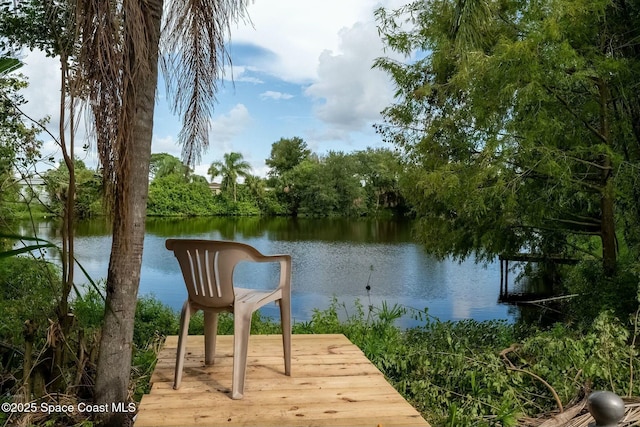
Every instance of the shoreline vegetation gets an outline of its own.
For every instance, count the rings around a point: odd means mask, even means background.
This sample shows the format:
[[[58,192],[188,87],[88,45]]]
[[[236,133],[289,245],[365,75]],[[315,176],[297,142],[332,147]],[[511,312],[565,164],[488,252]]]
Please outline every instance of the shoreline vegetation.
[[[640,383],[633,378],[640,361],[635,346],[639,331],[638,313],[628,318],[618,318],[612,310],[606,310],[591,320],[574,318],[570,323],[556,323],[543,327],[522,318],[514,323],[496,320],[479,322],[471,320],[442,322],[426,313],[385,302],[378,306],[364,306],[359,301],[348,307],[335,296],[327,310],[315,310],[310,321],[293,323],[294,333],[343,333],[382,371],[389,382],[434,426],[516,426],[524,420],[559,411],[579,401],[591,391],[601,389],[611,390],[623,396],[639,395]],[[49,346],[42,340],[52,332],[47,330],[46,307],[53,308],[44,289],[39,289],[0,298],[0,308],[6,315],[1,326],[0,356],[3,361],[1,402],[31,402],[20,382],[21,372],[28,365],[36,371],[42,368],[44,353],[29,353],[28,347],[45,349]],[[153,297],[143,297],[138,302],[135,318],[133,361],[130,390],[134,402],[138,402],[147,391],[158,353],[166,336],[178,334],[179,314]],[[71,304],[74,317],[73,338],[81,341],[85,350],[68,366],[68,372],[61,372],[66,381],[76,381],[74,394],[61,396],[43,395],[37,402],[77,404],[90,401],[90,384],[77,373],[90,370],[95,363],[97,341],[104,308],[103,298],[96,290],[90,290]],[[42,413],[14,415],[0,412],[0,425],[66,425],[93,426],[90,420],[58,414],[44,418]],[[20,257],[0,262],[1,276],[24,280],[26,260]],[[256,312],[252,324],[252,334],[278,333],[280,324]],[[411,315],[421,321],[421,326],[403,330],[393,323],[403,315]],[[232,316],[222,314],[219,329],[220,334],[233,334]],[[189,334],[203,334],[203,318],[201,314],[190,321]],[[31,387],[45,386],[47,372],[39,373]],[[49,274],[41,267],[31,274]],[[19,324],[25,316],[33,320],[24,325]],[[40,297],[37,309],[32,300],[34,295]],[[33,358],[26,366],[23,362],[28,357]],[[1,288],[17,290],[15,286]],[[8,333],[14,334],[10,342]]]
[[[195,174],[176,157],[165,153],[152,154],[151,159],[147,213],[147,217],[250,216],[325,217],[339,216],[344,217],[372,216],[377,217],[403,216],[409,213],[409,207],[401,193],[399,180],[401,169],[400,157],[390,150],[371,148],[350,153],[330,152],[322,156],[310,152],[300,138],[283,139],[273,144],[272,156],[266,163],[275,165],[266,178],[251,175],[249,167],[240,153],[226,153],[223,161],[214,162],[209,169],[210,180]],[[28,178],[15,187],[17,197],[3,204],[7,217],[21,218],[42,217],[61,217],[67,203],[65,191],[69,182],[68,167],[61,162],[58,167],[45,172],[36,185]],[[78,158],[74,163],[74,172],[77,188],[72,210],[76,219],[83,219],[106,215],[101,172],[88,167]]]

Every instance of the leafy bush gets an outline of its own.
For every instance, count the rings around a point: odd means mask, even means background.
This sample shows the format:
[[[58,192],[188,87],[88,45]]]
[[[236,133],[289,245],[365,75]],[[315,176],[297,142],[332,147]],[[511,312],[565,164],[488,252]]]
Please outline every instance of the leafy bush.
[[[56,266],[44,260],[20,256],[21,257],[0,258],[0,313],[0,340],[21,346],[24,341],[22,334],[25,321],[30,320],[43,332],[49,325],[48,319],[54,317],[54,312],[60,288],[60,274]],[[44,332],[35,335],[45,335]]]
[[[134,333],[133,337],[134,343],[138,348],[143,349],[158,336],[176,335],[178,332],[178,319],[176,313],[169,307],[162,303],[154,297],[144,297],[139,299],[136,307]]]
[[[215,198],[216,202],[222,211],[223,215],[236,216],[253,216],[262,214],[261,213],[260,209],[255,202],[247,200],[242,200],[234,201],[226,196],[224,195],[217,195]]]
[[[602,311],[612,310],[615,316],[623,317],[636,310],[638,303],[637,296],[640,282],[636,271],[634,261],[620,260],[617,271],[613,277],[606,277],[602,268],[601,262],[594,260],[585,260],[570,270],[566,283],[567,290],[579,296],[573,299],[567,308],[567,318],[581,326],[590,324]]]
[[[75,159],[74,164],[75,171],[76,189],[74,197],[74,215],[79,218],[88,218],[103,214],[102,178],[97,171],[87,168],[83,160]],[[49,202],[49,210],[61,216],[66,198],[69,185],[69,172],[65,163],[61,161],[57,169],[51,169],[44,174],[44,179]]]
[[[180,175],[168,175],[153,180],[150,185],[149,192],[147,210],[149,216],[203,216],[224,214],[225,212],[222,206],[217,203],[212,193],[207,184],[200,181],[186,182]]]
[[[277,334],[281,333],[280,322],[264,316],[258,310],[252,314],[251,334]],[[218,334],[223,335],[231,335],[234,333],[233,318],[231,313],[219,313],[218,326]],[[189,334],[194,335],[204,335],[204,317],[201,311],[191,317],[189,328]]]
[[[87,330],[95,330],[100,329],[104,313],[104,298],[97,290],[89,289],[85,293],[74,300],[72,307],[78,327]]]
[[[626,394],[630,389],[631,363],[638,363],[636,349],[628,345],[629,331],[609,313],[599,315],[586,333],[580,334],[560,323],[548,331],[530,331],[528,336],[520,337],[518,326],[495,321],[482,323],[467,321],[451,323],[431,322],[422,327],[405,333],[399,347],[402,351],[386,356],[386,363],[378,366],[404,395],[435,425],[465,426],[516,425],[519,418],[524,415],[530,416],[555,409],[560,401],[564,405],[578,397],[588,388],[606,389]],[[640,392],[638,385],[632,385],[633,393]]]

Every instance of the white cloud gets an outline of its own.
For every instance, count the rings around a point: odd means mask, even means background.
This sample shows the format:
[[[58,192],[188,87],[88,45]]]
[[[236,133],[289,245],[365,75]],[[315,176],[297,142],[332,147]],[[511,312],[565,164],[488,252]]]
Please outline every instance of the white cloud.
[[[208,150],[204,153],[200,163],[194,166],[194,173],[208,178],[207,171],[211,163],[216,160],[221,160],[224,154],[232,151],[241,152],[244,150],[232,147],[232,143],[236,137],[246,130],[251,123],[252,119],[248,109],[244,104],[237,104],[226,113],[220,115],[216,115],[210,122],[211,126],[209,134],[210,138],[210,144]],[[154,152],[165,152],[181,159],[181,147],[176,143],[176,139],[174,135],[168,135],[164,137],[154,136],[152,150]]]
[[[287,81],[301,83],[315,81],[318,77],[319,54],[325,50],[337,51],[341,41],[339,34],[341,29],[350,27],[356,22],[374,23],[374,11],[381,6],[394,9],[406,4],[409,0],[325,0],[321,2],[315,2],[295,0],[257,0],[248,6],[248,12],[252,24],[240,24],[231,30],[232,42],[247,43],[262,47],[275,54],[276,59],[260,65],[261,70]],[[375,39],[379,38],[376,32]]]
[[[218,160],[222,160],[224,153],[235,151],[244,154],[244,149],[234,148],[232,144],[236,137],[244,132],[252,122],[252,118],[247,107],[243,104],[237,104],[226,113],[215,117],[211,120],[210,139],[210,144],[208,150],[204,153],[200,163],[194,167],[194,172],[199,175],[206,176],[208,179],[207,170],[212,162]]]
[[[320,54],[318,72],[319,79],[305,90],[305,94],[316,101],[315,112],[318,118],[332,128],[347,132],[361,130],[372,122],[380,120],[380,111],[390,104],[393,97],[392,85],[388,76],[380,70],[372,69],[374,59],[381,55],[382,45],[373,24],[358,23],[348,29],[340,31],[341,43],[338,53],[326,50]]]
[[[276,60],[261,64],[263,71],[288,81],[303,82],[315,77],[319,51],[328,46],[337,46],[337,31],[347,22],[351,23],[357,17],[356,6],[359,2],[336,0],[326,0],[322,2],[312,2],[296,0],[281,0],[275,1],[258,0],[248,6],[248,13],[253,25],[241,25],[236,28],[232,28],[231,35],[233,42],[248,43],[266,48],[275,54]]]
[[[259,177],[266,178],[268,173],[270,169],[264,162],[264,160],[263,160],[259,163],[252,163],[252,174]]]
[[[255,46],[268,54],[268,62],[261,57],[254,62],[250,71],[267,73],[285,81],[308,85],[305,94],[315,102],[314,112],[317,118],[326,125],[324,129],[316,129],[312,132],[320,139],[339,139],[348,140],[350,132],[368,132],[371,123],[381,120],[380,112],[392,102],[393,90],[388,76],[383,71],[371,69],[374,59],[390,54],[385,52],[375,23],[374,12],[380,6],[393,10],[405,4],[407,0],[328,0],[318,3],[295,0],[259,0],[247,8],[254,26],[240,26],[232,31],[232,41]],[[267,91],[260,98],[265,99]]]
[[[255,48],[255,58],[243,63],[235,58],[233,67],[226,70],[225,81],[248,82],[256,85],[271,81],[275,77],[286,82],[300,84],[307,88],[306,96],[297,96],[298,90],[286,86],[283,92],[269,91],[257,87],[250,98],[233,99],[227,85],[220,87],[220,99],[232,99],[215,110],[225,114],[216,114],[211,121],[210,148],[203,159],[204,173],[208,167],[205,163],[221,158],[225,152],[233,151],[242,152],[258,174],[265,169],[264,158],[268,156],[268,146],[262,147],[257,145],[262,138],[276,139],[287,132],[298,132],[310,142],[359,144],[358,138],[364,137],[369,145],[370,122],[379,119],[378,112],[390,103],[390,90],[385,74],[370,69],[373,59],[384,54],[375,26],[373,12],[379,6],[397,8],[409,0],[327,0],[320,2],[293,0],[255,0],[247,7],[252,24],[231,25],[232,43]],[[55,136],[58,127],[60,70],[57,59],[48,58],[38,51],[25,56],[26,66],[20,71],[30,77],[32,86],[24,92],[30,101],[24,110],[35,118],[51,115],[50,129]],[[162,109],[156,109],[156,134],[154,138],[154,152],[163,151],[179,156],[181,148],[174,143],[180,129],[179,119],[164,113]],[[296,112],[307,114],[310,99],[315,103],[314,114],[322,123],[307,117],[293,121],[289,119],[292,104],[301,106]],[[278,111],[276,103],[271,103],[268,113],[275,116],[266,122],[259,115],[263,113],[263,105],[252,103],[261,100],[292,100],[277,104],[290,109]],[[256,115],[256,121],[264,124],[260,137],[249,138],[248,126],[253,122],[249,110]],[[46,143],[47,153],[57,153],[53,143]],[[93,147],[86,157],[95,158],[95,151]],[[79,146],[86,142],[86,138],[78,136]],[[85,154],[78,146],[76,153]]]
[[[279,100],[286,100],[290,99],[294,97],[294,95],[287,93],[280,92],[274,91],[267,91],[260,94],[260,98],[264,100],[268,99]]]
[[[243,104],[237,104],[226,114],[216,117],[211,120],[210,140],[210,146],[218,151],[222,150],[224,153],[224,148],[229,146],[230,142],[239,134],[246,129],[251,122],[251,116],[247,107]]]
[[[58,59],[47,57],[43,52],[36,50],[27,53],[22,59],[25,65],[17,71],[26,77],[29,84],[21,93],[28,102],[21,107],[22,111],[32,120],[49,119],[46,128],[50,135],[43,131],[38,137],[44,142],[40,150],[42,161],[38,163],[37,169],[41,171],[53,167],[57,167],[58,161],[62,159],[62,151],[59,145],[53,138],[60,141],[60,131],[59,127],[60,117],[60,65]],[[97,155],[93,141],[87,129],[91,127],[90,119],[80,105],[77,111],[79,115],[75,122],[74,156],[82,160],[90,167],[94,167],[98,164]],[[71,140],[69,133],[67,117],[66,140],[67,145]],[[50,157],[54,159],[53,163],[49,162]]]
[[[245,76],[241,76],[238,78],[233,80],[236,82],[243,82],[255,84],[262,84],[265,82],[255,77]]]
[[[152,142],[152,153],[165,153],[170,154],[176,157],[181,158],[181,149],[173,135],[167,135],[163,137],[158,137],[154,134]]]
[[[25,66],[18,71],[28,77],[29,85],[23,92],[25,96],[29,101],[22,110],[31,117],[37,120],[50,115],[50,129],[54,135],[58,133],[60,94],[60,70],[59,61],[55,58],[50,58],[40,51],[34,51],[28,53],[23,60]]]
[[[225,81],[244,82],[256,84],[262,84],[265,82],[257,77],[245,75],[249,72],[253,72],[258,71],[256,67],[248,66],[239,66],[233,65],[230,70],[228,67],[225,71]]]
[[[210,177],[207,173],[210,166],[210,163],[204,164],[206,163],[201,163],[203,164],[196,165],[194,168],[194,172],[192,172],[196,175],[199,175],[205,177],[210,181]],[[218,180],[219,182],[219,177]]]

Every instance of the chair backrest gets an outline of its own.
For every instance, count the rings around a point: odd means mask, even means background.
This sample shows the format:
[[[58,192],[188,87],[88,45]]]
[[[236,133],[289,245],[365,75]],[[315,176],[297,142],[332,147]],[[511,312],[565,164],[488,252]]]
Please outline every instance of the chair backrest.
[[[167,239],[166,244],[167,249],[172,250],[179,263],[187,289],[190,301],[204,307],[218,308],[231,307],[234,301],[233,274],[235,267],[240,261],[252,259],[256,249],[248,245],[237,242],[187,239]]]

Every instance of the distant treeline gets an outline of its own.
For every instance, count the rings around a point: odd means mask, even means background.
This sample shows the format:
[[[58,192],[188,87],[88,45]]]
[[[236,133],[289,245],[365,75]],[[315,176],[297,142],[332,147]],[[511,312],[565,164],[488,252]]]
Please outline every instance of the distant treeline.
[[[271,156],[265,161],[270,168],[267,178],[252,175],[250,166],[241,153],[227,153],[222,160],[213,162],[208,170],[210,182],[204,176],[197,175],[178,158],[166,153],[152,154],[150,169],[150,184],[148,202],[148,216],[272,215],[325,217],[336,216],[390,215],[406,211],[406,206],[399,188],[399,180],[402,169],[399,156],[387,149],[368,149],[351,153],[333,152],[323,155],[312,153],[301,138],[296,137],[288,139],[283,138],[272,144]],[[75,201],[75,213],[79,219],[103,214],[102,178],[99,170],[88,169],[82,160],[75,160],[77,191]],[[66,166],[62,162],[58,168],[49,170],[43,177],[46,194],[41,200],[52,214],[61,214],[69,178]]]

